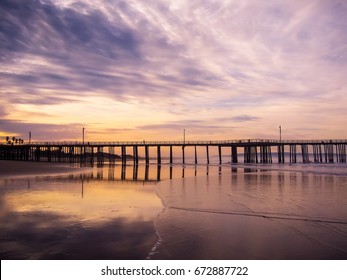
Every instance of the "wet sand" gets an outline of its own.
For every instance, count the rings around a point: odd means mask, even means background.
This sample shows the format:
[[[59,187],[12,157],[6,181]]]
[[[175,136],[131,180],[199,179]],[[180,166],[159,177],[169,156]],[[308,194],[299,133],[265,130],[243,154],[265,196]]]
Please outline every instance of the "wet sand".
[[[270,171],[231,174],[223,174],[219,176],[205,176],[177,179],[159,183],[157,187],[157,194],[161,198],[165,208],[158,217],[155,224],[160,240],[152,259],[309,259],[347,259],[347,211],[345,199],[347,193],[346,184],[347,177],[324,174],[310,174],[294,172]]]
[[[75,167],[70,164],[66,163],[55,163],[39,162],[17,161],[0,160],[0,178],[14,177],[29,176],[43,175],[65,173],[70,173],[76,171],[80,172],[89,168],[85,168]]]
[[[0,161],[0,206],[2,215],[0,219],[0,256],[4,259],[146,259],[158,260],[165,259],[277,259],[321,259],[326,260],[347,259],[347,210],[345,200],[347,193],[347,175],[336,171],[338,165],[327,167],[320,165],[302,166],[302,172],[298,166],[275,166],[270,170],[243,168],[210,166],[174,167],[171,172],[170,166],[152,166],[148,169],[140,165],[137,180],[133,181],[134,167],[108,166],[96,168],[87,176],[77,174],[84,168],[74,168],[68,164]],[[2,180],[2,176],[18,177],[10,174],[11,169],[20,179]],[[65,175],[45,176],[55,172],[65,172]],[[161,181],[156,181],[159,170]],[[170,173],[174,179],[169,181]]]
[[[58,164],[35,163],[11,162],[15,169],[27,167],[26,172],[41,172],[37,175],[17,176],[0,177],[0,259],[8,259],[21,260],[25,259],[86,260],[146,259],[158,238],[156,234],[153,222],[162,208],[161,202],[155,194],[155,182],[149,182],[145,184],[141,181],[121,180],[121,167],[115,167],[95,168],[82,174],[81,170],[88,170],[88,168],[76,168]],[[52,172],[63,172],[68,167],[68,172],[64,174],[57,174]]]

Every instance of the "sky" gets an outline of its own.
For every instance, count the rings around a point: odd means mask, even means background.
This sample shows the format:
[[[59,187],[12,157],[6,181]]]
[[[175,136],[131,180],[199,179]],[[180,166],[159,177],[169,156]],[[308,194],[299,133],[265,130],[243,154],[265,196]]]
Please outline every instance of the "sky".
[[[186,140],[224,140],[257,138],[268,139],[279,139],[279,125],[282,129],[282,139],[347,139],[347,0],[341,0],[223,0],[173,0],[122,1],[114,0],[0,0],[0,143],[7,136],[19,137],[27,141],[30,130],[33,141],[81,141],[84,127],[86,141],[103,141],[182,140],[185,130]]]

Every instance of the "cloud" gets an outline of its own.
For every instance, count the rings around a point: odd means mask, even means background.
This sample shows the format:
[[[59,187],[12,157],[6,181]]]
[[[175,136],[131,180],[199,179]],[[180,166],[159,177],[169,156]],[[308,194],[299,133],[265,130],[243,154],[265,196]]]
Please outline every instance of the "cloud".
[[[7,110],[4,108],[6,107],[1,104],[0,105],[0,118],[2,118],[6,116],[7,114]]]
[[[137,45],[136,38],[131,30],[123,26],[118,27],[108,21],[104,15],[97,11],[90,9],[88,14],[84,14],[70,8],[60,8],[51,2],[43,3],[37,0],[21,1],[16,0],[12,1],[4,0],[1,4],[4,17],[0,20],[3,27],[2,32],[5,39],[2,45],[2,49],[13,51],[22,51],[35,52],[42,54],[53,52],[59,47],[59,52],[68,51],[80,51],[100,54],[107,57],[112,58],[122,54],[137,55]]]
[[[319,111],[323,114],[327,108],[321,100],[330,100],[333,109],[346,101],[344,97],[338,103],[336,97],[346,90],[347,54],[347,19],[343,15],[347,13],[346,1],[284,1],[270,0],[265,3],[253,0],[207,2],[202,0],[194,1],[97,1],[82,0],[72,1],[5,0],[0,2],[0,48],[1,52],[0,81],[1,85],[0,96],[15,111],[21,109],[23,104],[61,106],[76,101],[81,109],[85,99],[106,98],[110,100],[135,107],[146,115],[157,114],[163,128],[176,122],[168,120],[194,119],[198,121],[211,120],[220,115],[225,116],[225,121],[211,125],[224,126],[229,122],[256,121],[249,113],[249,109],[265,123],[270,124],[281,112],[283,116],[295,115],[298,125],[302,120],[299,113],[305,105],[310,112]],[[154,123],[153,118],[144,119],[138,114],[132,113],[133,118],[148,128]],[[329,111],[331,118],[342,119],[347,114]],[[64,122],[82,123],[80,118]],[[106,109],[104,114],[96,122],[108,117]],[[165,119],[160,118],[164,112],[168,115]]]
[[[34,139],[37,141],[45,141],[48,139],[54,139],[59,140],[63,139],[67,140],[74,139],[81,139],[82,130],[83,124],[68,123],[66,124],[58,124],[36,123],[32,123],[23,121],[13,120],[9,120],[0,120],[0,125],[3,131],[3,132],[7,132],[8,136],[15,136],[24,139],[28,139],[28,132],[31,131],[33,140]]]
[[[43,4],[39,1],[32,0],[28,1],[5,1],[0,4],[4,17],[1,17],[2,35],[3,40],[1,45],[1,49],[3,54],[2,59],[6,71],[2,71],[0,78],[4,88],[15,88],[20,90],[24,98],[28,89],[41,96],[46,94],[46,90],[54,90],[56,95],[59,91],[75,91],[75,95],[80,96],[79,91],[91,91],[95,89],[109,90],[122,85],[126,79],[105,71],[110,63],[109,60],[122,65],[121,61],[132,60],[137,61],[141,60],[138,48],[138,38],[134,31],[122,24],[108,21],[104,15],[97,11],[90,9],[90,13],[82,14],[71,8],[61,8],[50,2]]]
[[[32,0],[26,2],[23,8],[21,2],[15,1],[10,3],[6,1],[1,6],[5,10],[5,17],[1,20],[8,23],[3,35],[5,39],[2,48],[8,61],[4,60],[7,71],[2,73],[5,87],[10,88],[15,86],[21,90],[24,96],[27,90],[33,90],[38,95],[44,95],[40,91],[46,90],[74,92],[78,96],[78,92],[91,92],[96,90],[119,100],[126,98],[130,91],[138,95],[145,95],[150,97],[176,95],[180,94],[175,88],[181,88],[181,92],[196,87],[211,87],[211,83],[221,79],[192,59],[183,59],[179,52],[184,52],[183,42],[171,42],[164,31],[136,7],[124,4],[120,7],[109,6],[113,12],[110,19],[101,11],[82,3],[68,7],[61,7],[51,2],[42,3],[38,1]],[[135,27],[124,19],[129,19],[129,14],[138,19]],[[15,72],[11,67],[15,55],[17,66]],[[85,7],[86,13],[80,13],[76,8]],[[169,16],[169,11],[161,7]],[[178,18],[170,16],[173,21]],[[174,60],[180,62],[175,66]],[[162,16],[156,19],[163,20]],[[25,14],[24,9],[29,10]]]
[[[256,121],[260,119],[259,117],[248,115],[237,115],[239,116],[235,116],[228,118],[218,118],[215,120],[223,122],[228,121],[237,122],[241,122]]]
[[[196,136],[201,135],[205,137],[208,135],[210,136],[219,133],[224,133],[236,128],[235,126],[231,126],[224,123],[220,124],[216,122],[208,120],[209,121],[189,120],[181,120],[183,121],[162,122],[164,123],[156,124],[142,125],[135,128],[139,131],[165,131],[177,136],[179,133],[180,135],[183,130],[187,131],[187,134]]]

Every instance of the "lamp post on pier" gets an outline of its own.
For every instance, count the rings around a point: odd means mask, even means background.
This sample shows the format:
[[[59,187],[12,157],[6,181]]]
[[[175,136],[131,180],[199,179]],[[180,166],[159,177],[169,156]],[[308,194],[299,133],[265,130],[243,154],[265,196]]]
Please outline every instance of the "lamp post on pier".
[[[82,133],[82,144],[84,145],[85,129],[83,126]]]
[[[281,143],[282,139],[282,129],[280,124],[279,128],[280,140]]]

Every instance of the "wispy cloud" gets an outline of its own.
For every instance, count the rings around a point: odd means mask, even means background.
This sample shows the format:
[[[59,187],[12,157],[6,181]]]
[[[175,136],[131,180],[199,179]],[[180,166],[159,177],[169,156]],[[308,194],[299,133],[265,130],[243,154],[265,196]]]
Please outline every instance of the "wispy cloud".
[[[51,114],[56,116],[56,125],[73,123],[84,124],[91,122],[92,117],[103,125],[98,128],[92,124],[96,137],[100,137],[102,130],[113,129],[111,122],[119,129],[131,133],[135,128],[148,129],[182,128],[184,120],[193,120],[207,131],[218,131],[223,138],[223,127],[228,127],[229,122],[255,122],[260,119],[266,127],[273,127],[275,121],[292,127],[294,132],[301,122],[309,122],[311,127],[317,128],[317,138],[322,125],[327,126],[333,121],[340,124],[347,116],[343,109],[347,106],[346,92],[347,52],[347,4],[344,0],[321,1],[282,1],[272,0],[264,2],[254,0],[236,1],[164,1],[156,0],[144,1],[36,0],[3,0],[0,4],[0,96],[4,107],[12,107],[1,117],[20,124],[27,115],[25,122],[34,123],[38,121],[30,118],[29,113],[34,110],[39,114]],[[265,127],[240,130],[240,137],[257,136]],[[327,117],[322,123],[312,120],[314,114]],[[331,126],[332,134],[341,134],[339,127]],[[71,111],[73,104],[80,114]],[[343,131],[341,137],[347,137]]]
[[[81,139],[81,124],[76,124],[72,123],[68,124],[57,124],[35,123],[30,123],[22,121],[14,120],[0,120],[0,125],[2,129],[7,132],[2,136],[10,136],[8,137],[16,136],[20,136],[24,139],[28,140],[28,133],[30,130],[32,137],[39,141],[46,141],[46,139]]]
[[[248,115],[239,115],[228,118],[221,118],[215,119],[222,122],[228,121],[237,122],[241,122],[256,121],[260,119],[259,117]]]

